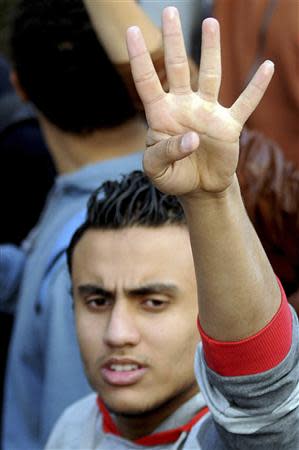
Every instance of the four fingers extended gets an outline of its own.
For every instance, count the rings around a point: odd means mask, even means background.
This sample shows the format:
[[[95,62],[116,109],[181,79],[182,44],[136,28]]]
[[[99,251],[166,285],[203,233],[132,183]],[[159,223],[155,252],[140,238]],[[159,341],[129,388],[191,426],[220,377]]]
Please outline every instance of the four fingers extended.
[[[165,64],[171,94],[188,94],[192,92],[190,86],[190,73],[184,43],[178,10],[173,7],[166,7],[163,12],[163,31],[165,58]],[[145,107],[167,96],[162,87],[141,33],[138,27],[130,27],[127,32],[127,45],[130,58],[132,73],[137,90]],[[203,21],[202,28],[202,46],[199,76],[199,96],[205,101],[217,103],[221,80],[221,60],[219,24],[216,19],[208,18]],[[253,112],[263,96],[272,77],[275,68],[271,61],[265,61],[260,67],[246,88],[230,109],[230,115],[242,126]]]

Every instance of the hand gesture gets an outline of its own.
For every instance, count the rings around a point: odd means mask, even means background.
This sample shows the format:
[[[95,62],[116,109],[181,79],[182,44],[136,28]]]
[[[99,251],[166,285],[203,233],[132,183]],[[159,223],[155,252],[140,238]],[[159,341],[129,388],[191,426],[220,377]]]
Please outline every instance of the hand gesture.
[[[205,191],[211,193],[221,193],[231,185],[237,166],[239,150],[239,138],[243,125],[259,103],[269,83],[274,71],[273,62],[265,61],[260,67],[245,90],[230,108],[224,108],[217,102],[221,79],[220,35],[218,22],[211,18],[204,20],[202,27],[202,49],[197,92],[192,91],[190,84],[190,75],[178,11],[173,6],[163,10],[163,34],[166,68],[169,87],[169,93],[163,90],[138,27],[130,27],[127,32],[127,44],[131,65],[132,73],[137,90],[143,103],[149,127],[146,151],[144,157],[144,169],[158,189],[167,193],[182,196]]]

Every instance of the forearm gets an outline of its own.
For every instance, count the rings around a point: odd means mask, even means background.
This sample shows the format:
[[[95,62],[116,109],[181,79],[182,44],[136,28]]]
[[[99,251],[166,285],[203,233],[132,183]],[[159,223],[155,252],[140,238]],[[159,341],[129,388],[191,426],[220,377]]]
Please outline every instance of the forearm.
[[[221,341],[231,341],[243,339],[256,333],[264,327],[272,318],[279,307],[281,297],[275,276],[256,234],[247,216],[241,197],[237,178],[223,195],[216,197],[212,195],[204,194],[197,198],[181,199],[185,211],[189,228],[198,285],[199,309],[199,317],[202,328],[210,336]]]
[[[97,1],[93,0],[84,0],[85,6],[90,16],[96,32],[100,40],[107,52],[110,58],[113,62],[118,64],[128,62],[128,54],[125,39],[126,30],[133,25],[138,25],[143,31],[148,50],[153,53],[161,48],[162,44],[162,37],[160,29],[155,26],[135,0],[116,1],[106,0]]]

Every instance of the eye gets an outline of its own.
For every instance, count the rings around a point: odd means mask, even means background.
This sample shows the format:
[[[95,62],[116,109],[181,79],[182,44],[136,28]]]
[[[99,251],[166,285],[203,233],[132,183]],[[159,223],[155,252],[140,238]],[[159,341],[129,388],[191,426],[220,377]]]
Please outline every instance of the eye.
[[[88,308],[95,311],[99,311],[104,310],[110,307],[112,303],[112,300],[104,297],[94,297],[96,298],[92,298],[86,299],[86,302],[85,302]]]
[[[167,307],[168,303],[166,300],[150,298],[146,299],[142,302],[143,306],[145,306],[146,309],[153,311],[159,311],[164,309]]]

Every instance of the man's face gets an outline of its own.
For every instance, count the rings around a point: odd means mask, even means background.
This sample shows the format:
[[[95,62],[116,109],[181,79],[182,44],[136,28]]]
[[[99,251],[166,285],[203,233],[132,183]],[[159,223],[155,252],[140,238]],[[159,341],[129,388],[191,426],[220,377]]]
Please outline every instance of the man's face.
[[[153,410],[171,400],[180,404],[195,393],[195,381],[193,367],[195,349],[199,339],[196,323],[197,313],[197,298],[195,274],[188,231],[185,227],[175,226],[165,226],[157,228],[135,227],[122,230],[87,230],[75,248],[73,256],[73,271],[72,276],[77,330],[80,348],[87,375],[91,385],[110,409],[119,414],[137,414]]]

